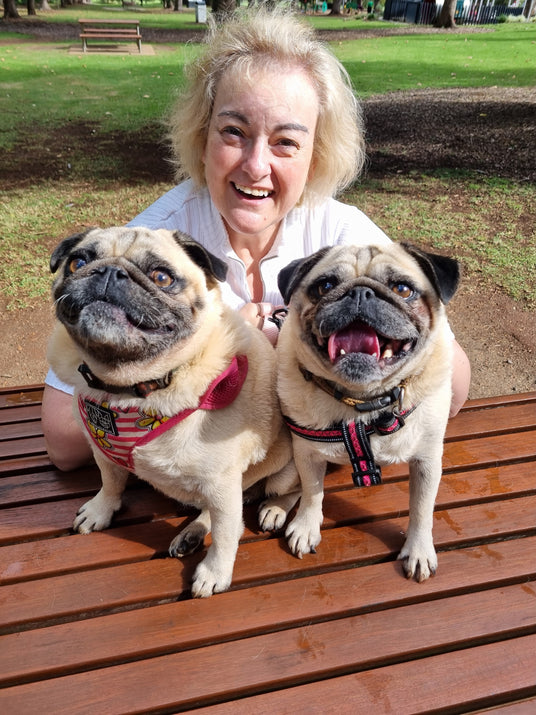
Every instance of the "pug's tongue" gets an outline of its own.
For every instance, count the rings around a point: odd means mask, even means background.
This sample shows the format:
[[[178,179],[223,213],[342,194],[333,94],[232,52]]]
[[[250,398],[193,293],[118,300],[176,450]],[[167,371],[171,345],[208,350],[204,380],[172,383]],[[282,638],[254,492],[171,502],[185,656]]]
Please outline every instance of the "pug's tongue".
[[[380,355],[380,346],[376,332],[369,326],[361,322],[357,322],[351,324],[346,328],[330,336],[328,342],[328,352],[330,360],[333,364],[338,359],[345,354],[354,353],[366,353],[379,359]]]

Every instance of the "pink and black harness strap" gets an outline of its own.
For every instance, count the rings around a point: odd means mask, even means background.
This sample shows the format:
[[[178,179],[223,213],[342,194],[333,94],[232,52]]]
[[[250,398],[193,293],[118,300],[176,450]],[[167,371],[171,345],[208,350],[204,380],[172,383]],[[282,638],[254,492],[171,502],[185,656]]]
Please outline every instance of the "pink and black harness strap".
[[[287,417],[284,418],[292,433],[309,440],[328,443],[343,442],[347,451],[353,469],[352,478],[355,486],[359,487],[377,485],[381,483],[381,467],[375,461],[371,447],[369,436],[374,433],[383,436],[392,434],[405,426],[404,418],[410,414],[416,407],[413,407],[400,413],[385,413],[369,424],[356,420],[348,423],[344,422],[327,429],[311,429],[302,427]]]

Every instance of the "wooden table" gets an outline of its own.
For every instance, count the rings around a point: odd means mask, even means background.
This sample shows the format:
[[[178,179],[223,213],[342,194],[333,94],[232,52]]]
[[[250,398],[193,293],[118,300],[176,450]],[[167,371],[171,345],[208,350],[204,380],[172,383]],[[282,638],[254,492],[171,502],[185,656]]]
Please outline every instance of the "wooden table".
[[[500,709],[501,715],[536,713],[536,392],[470,402],[449,425],[434,530],[440,560],[437,576],[422,584],[406,580],[396,559],[407,523],[408,494],[406,465],[386,469],[383,486],[359,490],[352,488],[348,469],[339,469],[328,475],[323,538],[316,554],[298,559],[288,553],[284,540],[256,531],[254,508],[246,511],[246,530],[238,553],[232,590],[205,600],[191,600],[187,589],[199,554],[180,561],[166,557],[168,542],[191,513],[134,479],[127,493],[127,505],[108,531],[87,536],[71,534],[70,526],[78,506],[98,489],[99,478],[93,466],[62,475],[47,460],[40,425],[41,386],[0,391],[0,712],[21,715],[28,713],[174,713],[195,709],[199,713],[454,713]]]
[[[80,31],[80,37],[82,41],[83,52],[87,52],[89,39],[94,40],[108,40],[136,42],[139,51],[141,54],[141,39],[140,24],[139,20],[133,19],[121,20],[123,19],[79,19]]]

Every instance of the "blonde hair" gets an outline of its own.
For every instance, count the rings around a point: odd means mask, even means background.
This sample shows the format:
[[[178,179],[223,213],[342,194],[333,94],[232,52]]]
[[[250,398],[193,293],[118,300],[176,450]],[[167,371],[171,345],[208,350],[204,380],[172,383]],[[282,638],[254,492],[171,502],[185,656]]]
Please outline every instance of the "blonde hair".
[[[205,185],[203,157],[215,97],[219,81],[226,71],[237,68],[247,74],[258,68],[289,66],[299,68],[307,74],[319,97],[319,111],[312,159],[313,173],[305,188],[301,201],[307,202],[336,195],[357,178],[364,164],[364,134],[361,108],[354,94],[348,74],[340,62],[315,36],[313,28],[305,24],[288,12],[257,10],[239,12],[221,25],[210,22],[204,53],[187,67],[187,88],[177,101],[170,117],[170,137],[178,179],[191,177],[197,186]]]

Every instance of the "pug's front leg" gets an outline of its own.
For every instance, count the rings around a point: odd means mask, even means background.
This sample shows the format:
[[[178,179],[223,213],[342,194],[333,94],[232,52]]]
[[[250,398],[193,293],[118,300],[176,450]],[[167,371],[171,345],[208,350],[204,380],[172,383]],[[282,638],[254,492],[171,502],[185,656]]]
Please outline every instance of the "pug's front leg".
[[[105,529],[110,525],[114,513],[120,509],[122,500],[121,498],[125,488],[129,472],[125,469],[109,462],[99,455],[94,455],[101,472],[102,487],[95,497],[88,501],[79,509],[73,524],[73,529],[78,532],[84,534]]]
[[[241,474],[236,479],[230,480],[230,484],[218,493],[219,505],[209,507],[212,538],[212,543],[203,561],[197,566],[192,583],[192,594],[194,598],[205,597],[227,590],[231,584],[233,569],[240,538],[243,532],[242,509],[242,497]],[[231,482],[236,483],[231,488]]]
[[[397,559],[404,560],[403,567],[408,579],[415,578],[418,582],[422,582],[436,573],[438,563],[432,535],[434,505],[441,477],[441,455],[432,458],[412,461],[409,466],[410,474],[410,496],[409,523],[406,541]]]
[[[301,441],[294,444],[294,457],[300,478],[302,490],[299,507],[296,515],[287,528],[286,535],[289,547],[293,554],[300,558],[306,553],[314,553],[321,540],[321,526],[323,518],[322,507],[324,490],[323,486],[327,463],[323,456],[311,450],[307,443],[302,444],[303,440],[299,437],[293,437],[293,442],[298,439]]]

